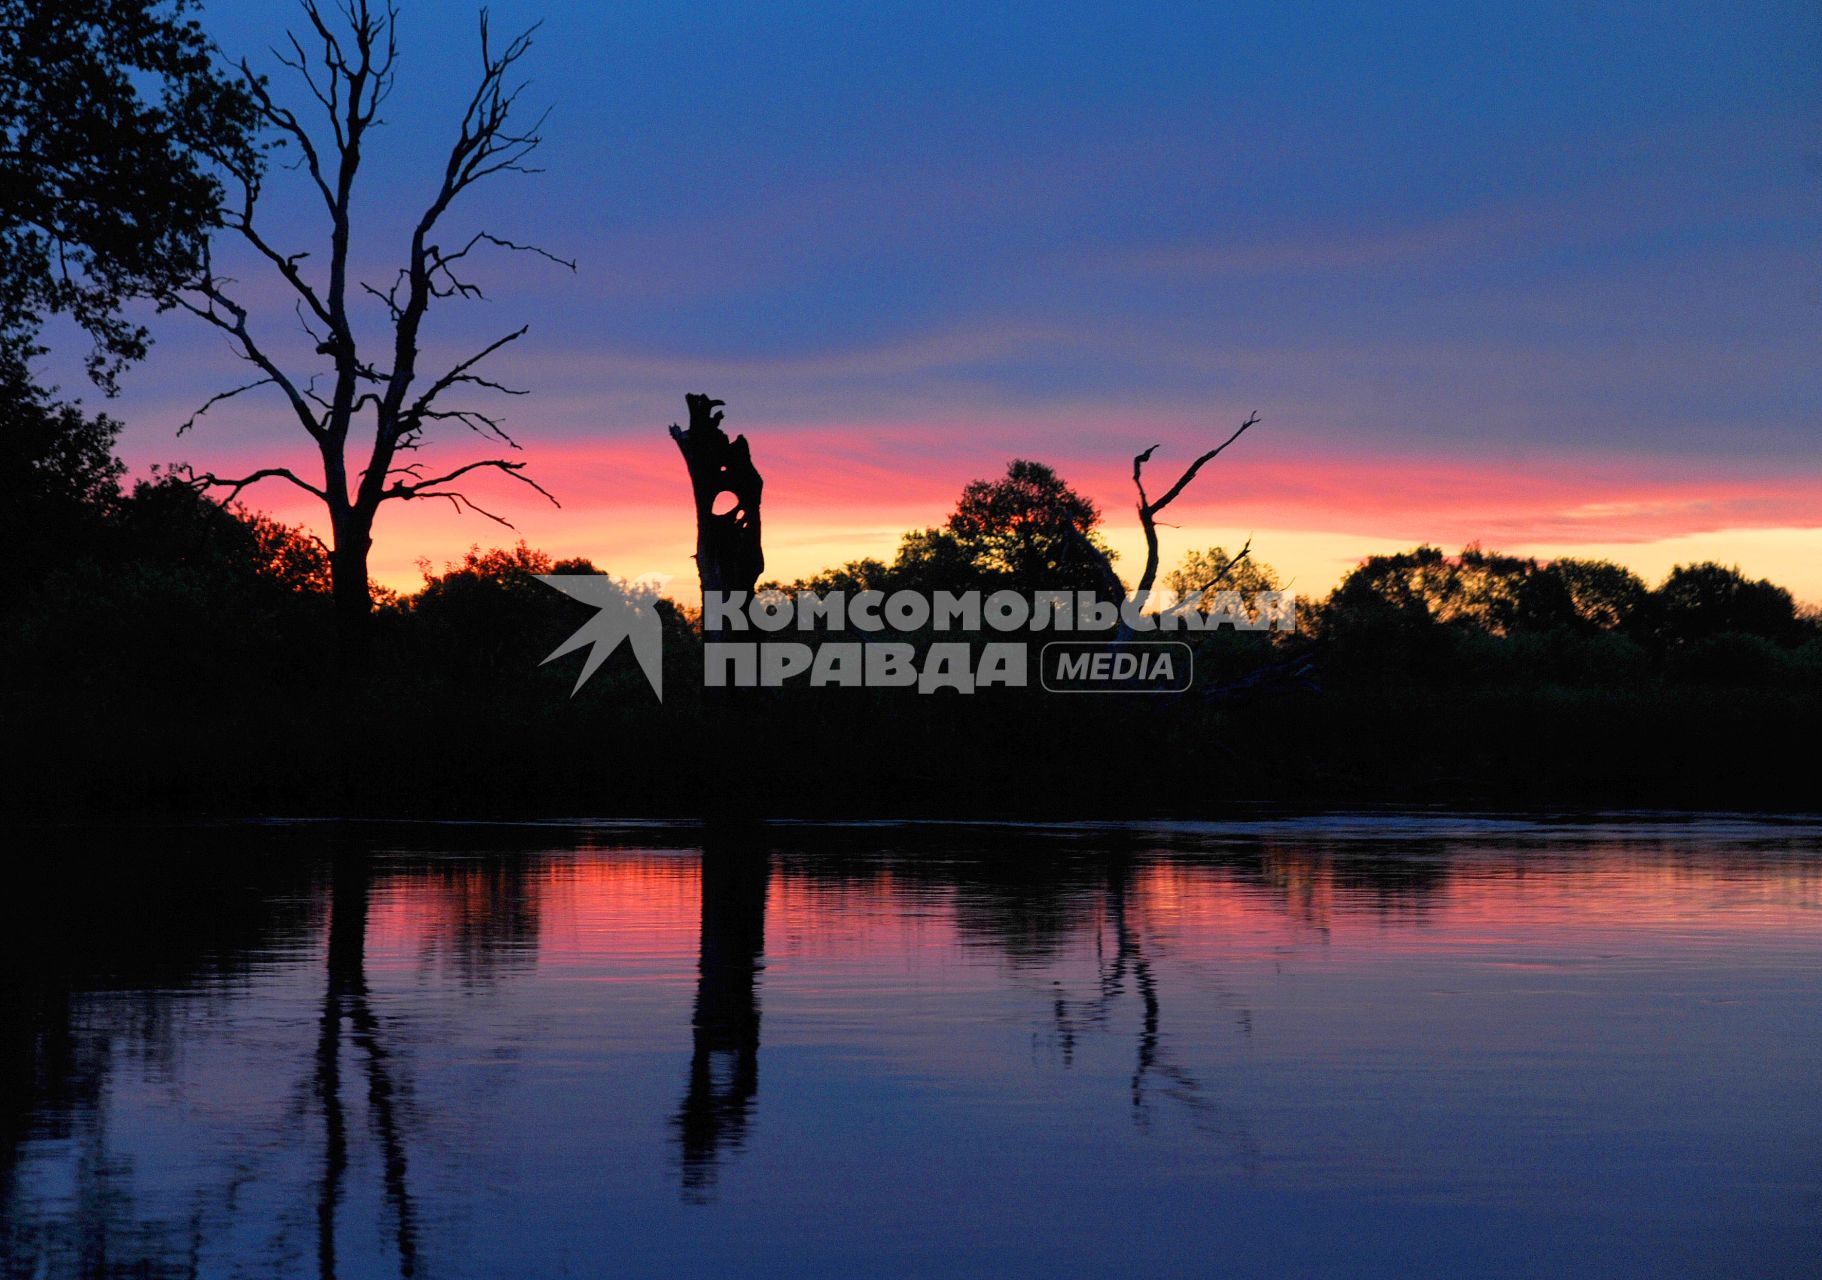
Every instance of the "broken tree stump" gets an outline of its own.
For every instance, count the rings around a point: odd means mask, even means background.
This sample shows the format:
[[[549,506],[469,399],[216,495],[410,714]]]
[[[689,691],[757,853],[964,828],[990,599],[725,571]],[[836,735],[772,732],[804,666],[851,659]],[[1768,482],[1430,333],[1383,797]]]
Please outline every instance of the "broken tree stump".
[[[760,513],[762,479],[751,459],[748,443],[743,435],[730,439],[722,428],[724,402],[704,394],[688,393],[689,428],[672,425],[669,430],[684,457],[694,494],[697,528],[696,558],[702,592],[752,592],[764,568]]]

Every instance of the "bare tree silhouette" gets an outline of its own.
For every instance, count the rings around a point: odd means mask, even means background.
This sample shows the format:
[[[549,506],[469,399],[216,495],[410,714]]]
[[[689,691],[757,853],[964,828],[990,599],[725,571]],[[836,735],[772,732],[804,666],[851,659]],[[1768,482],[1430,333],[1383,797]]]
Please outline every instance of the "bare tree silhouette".
[[[234,477],[190,473],[198,487],[226,489],[228,499],[261,480],[281,479],[313,495],[326,506],[334,543],[329,548],[335,601],[345,644],[358,653],[372,606],[367,570],[375,514],[385,501],[439,498],[506,523],[473,503],[457,482],[484,470],[504,473],[556,501],[524,472],[525,463],[502,456],[483,457],[435,472],[404,458],[418,449],[434,429],[454,424],[514,451],[519,448],[495,411],[445,403],[446,392],[524,393],[477,371],[481,363],[528,332],[524,326],[497,338],[435,376],[418,367],[426,314],[438,300],[483,296],[468,274],[470,255],[491,248],[530,253],[574,270],[574,263],[481,229],[448,249],[437,240],[451,206],[470,188],[497,174],[538,172],[525,162],[539,145],[542,117],[521,125],[516,112],[524,84],[512,81],[513,69],[530,48],[533,27],[500,47],[493,42],[485,9],[480,16],[480,76],[461,117],[440,181],[410,232],[404,263],[386,287],[349,278],[353,194],[370,132],[393,85],[398,49],[394,6],[377,10],[366,0],[350,0],[334,22],[316,0],[303,0],[309,28],[278,60],[302,78],[322,117],[313,128],[274,97],[265,79],[243,60],[238,69],[263,125],[299,152],[298,162],[329,214],[328,260],[321,279],[305,269],[310,253],[277,247],[255,219],[265,176],[261,162],[224,149],[214,158],[239,191],[225,202],[224,223],[270,267],[292,294],[295,315],[327,366],[312,375],[286,369],[252,330],[250,313],[205,252],[196,275],[165,300],[219,329],[258,376],[209,399],[179,428],[181,435],[214,405],[262,387],[276,387],[321,456],[322,477],[314,482],[281,465]],[[381,307],[389,322],[377,354],[358,340],[349,293],[355,284]],[[369,421],[373,432],[364,457],[357,455],[356,426]],[[326,394],[315,389],[324,371],[331,382]]]
[[[1136,608],[1143,609],[1156,583],[1160,562],[1157,516],[1191,484],[1204,466],[1216,458],[1259,421],[1257,413],[1248,416],[1225,441],[1197,457],[1162,495],[1155,499],[1148,497],[1143,478],[1143,467],[1159,446],[1151,445],[1133,458],[1132,477],[1138,497],[1137,510],[1147,547],[1146,561],[1133,592]],[[1198,594],[1226,583],[1233,571],[1250,553],[1250,537],[1238,553],[1228,559],[1209,581],[1196,588]],[[1131,627],[1123,621],[1118,634],[1121,641],[1130,638]]]

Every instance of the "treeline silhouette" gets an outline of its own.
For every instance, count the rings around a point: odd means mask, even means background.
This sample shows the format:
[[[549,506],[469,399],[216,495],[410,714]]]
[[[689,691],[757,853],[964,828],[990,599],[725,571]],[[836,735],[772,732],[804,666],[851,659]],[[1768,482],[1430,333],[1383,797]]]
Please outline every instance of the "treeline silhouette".
[[[758,815],[1204,816],[1252,805],[1419,804],[1814,807],[1809,748],[1822,694],[1822,628],[1784,589],[1717,564],[1682,565],[1654,588],[1618,565],[1425,548],[1367,559],[1325,598],[1300,600],[1297,633],[1194,632],[1198,688],[1177,697],[1069,697],[1032,689],[924,696],[902,689],[757,689],[705,706],[695,611],[666,601],[665,701],[658,705],[624,649],[572,698],[579,656],[540,664],[592,611],[535,581],[535,573],[601,571],[523,546],[471,552],[406,595],[382,593],[369,667],[356,697],[338,669],[325,551],[309,533],[209,499],[168,471],[129,483],[112,447],[118,427],[18,384],[2,398],[0,541],[12,563],[1,620],[8,656],[0,697],[21,752],[8,791],[15,809],[35,811],[674,815],[700,813],[710,788]],[[907,534],[893,560],[856,561],[783,589],[1095,589],[1101,513],[1041,463],[1016,462],[1003,478],[970,485],[944,524]],[[1211,581],[1247,592],[1279,584],[1269,565],[1214,548],[1189,555],[1167,581],[1185,590]]]
[[[474,1179],[454,1176],[469,1116],[421,1089],[436,1032],[399,1013],[374,962],[378,951],[415,954],[417,975],[473,994],[532,976],[569,890],[593,859],[653,857],[652,833],[635,829],[469,825],[273,823],[65,829],[38,833],[18,868],[19,892],[0,897],[0,1247],[5,1275],[191,1276],[229,1243],[251,1181],[286,1191],[281,1213],[262,1226],[271,1245],[317,1262],[320,1273],[430,1270],[462,1238],[440,1197]],[[1422,837],[1361,857],[1304,836],[916,825],[890,831],[816,824],[732,835],[671,828],[657,839],[667,876],[697,874],[676,852],[700,850],[700,924],[688,1056],[680,1059],[666,1142],[684,1200],[713,1201],[721,1171],[747,1147],[788,1137],[759,1127],[767,897],[782,888],[815,917],[832,919],[892,897],[953,918],[960,940],[1030,975],[1091,956],[1093,981],[1029,983],[1032,1024],[1065,1068],[1090,1036],[1132,1035],[1131,1092],[1105,1099],[1146,1124],[1155,1111],[1223,1138],[1241,1137],[1205,1083],[1172,1059],[1171,1036],[1182,1028],[1183,983],[1156,972],[1145,881],[1164,879],[1192,900],[1242,896],[1316,929],[1338,898],[1373,911],[1388,925],[1435,907],[1458,870],[1448,838]],[[131,1119],[140,1075],[196,1085],[184,1064],[261,1017],[261,1000],[287,1011],[283,1032],[237,1044],[259,1079],[293,1101],[236,1132],[251,1148],[238,1162],[141,1163]],[[1476,878],[1521,876],[1527,866],[1522,845],[1475,857]],[[381,941],[372,920],[383,904],[406,902],[409,926]],[[1247,1008],[1234,1001],[1235,1034],[1248,1034]]]

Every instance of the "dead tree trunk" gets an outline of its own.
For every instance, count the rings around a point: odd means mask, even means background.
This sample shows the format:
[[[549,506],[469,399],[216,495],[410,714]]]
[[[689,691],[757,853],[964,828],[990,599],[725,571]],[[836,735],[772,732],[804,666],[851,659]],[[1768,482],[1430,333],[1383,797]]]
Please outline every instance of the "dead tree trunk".
[[[764,569],[760,513],[762,478],[753,464],[745,436],[729,438],[722,428],[721,401],[704,394],[688,393],[689,428],[672,425],[669,429],[685,460],[693,490],[697,530],[696,562],[705,603],[703,641],[713,642],[717,636],[708,629],[706,603],[711,592],[752,594]],[[704,780],[704,818],[714,827],[739,827],[754,820],[756,799],[764,790],[750,759],[744,768],[729,768],[724,744],[755,742],[759,709],[752,704],[752,691],[723,686],[704,686],[704,706],[715,722],[715,732],[704,737],[698,771]]]
[[[686,462],[694,495],[697,529],[696,558],[702,592],[752,592],[763,570],[760,509],[763,481],[753,464],[745,436],[728,437],[721,425],[724,416],[719,410],[724,402],[702,394],[686,394],[689,411],[688,429],[673,424],[669,429]]]
[[[394,84],[398,49],[394,5],[370,0],[303,0],[312,35],[292,38],[278,60],[300,76],[332,128],[324,130],[282,103],[267,79],[243,61],[238,68],[255,120],[288,146],[329,216],[326,261],[270,241],[260,202],[269,171],[251,155],[215,155],[227,186],[220,225],[275,271],[320,362],[314,370],[285,363],[255,335],[251,304],[237,300],[234,280],[214,275],[206,248],[190,279],[161,299],[219,329],[259,377],[209,398],[179,430],[180,436],[214,405],[260,388],[275,387],[322,457],[320,484],[286,467],[264,467],[234,478],[185,471],[196,488],[226,490],[223,506],[260,480],[283,479],[326,505],[333,537],[330,568],[346,675],[365,675],[372,603],[367,574],[376,513],[385,502],[442,498],[505,524],[452,485],[479,472],[498,471],[553,498],[524,473],[525,462],[502,456],[469,461],[432,476],[414,457],[435,432],[461,425],[510,449],[519,449],[497,411],[451,400],[467,393],[525,394],[479,371],[483,362],[525,335],[524,327],[499,337],[439,374],[420,364],[423,337],[432,309],[445,300],[484,297],[468,273],[470,257],[493,250],[531,252],[573,270],[576,264],[531,245],[479,230],[449,249],[447,215],[471,187],[499,174],[538,172],[524,162],[542,145],[538,122],[522,128],[516,66],[532,47],[530,30],[501,46],[492,39],[487,11],[480,12],[480,74],[442,166],[442,177],[411,230],[404,260],[388,286],[361,280],[350,257],[356,188],[365,158],[365,138]],[[391,325],[358,335],[352,312],[363,293],[384,309]]]
[[[339,643],[339,653],[344,691],[359,693],[361,681],[368,673],[371,643],[373,600],[369,577],[369,558],[372,544],[370,523],[364,525],[352,511],[337,511],[332,518],[333,545],[330,551],[331,586]]]
[[[1153,445],[1134,457],[1132,471],[1133,480],[1138,496],[1137,509],[1147,548],[1145,565],[1132,594],[1132,608],[1136,612],[1144,609],[1154,588],[1160,565],[1160,556],[1156,516],[1182,493],[1204,466],[1215,458],[1260,420],[1256,413],[1249,416],[1225,441],[1196,458],[1162,496],[1154,500],[1148,497],[1142,476],[1142,468],[1159,446]],[[1199,591],[1210,590],[1226,581],[1238,565],[1250,552],[1250,537],[1240,553],[1230,558],[1213,581],[1202,586]],[[1124,618],[1116,635],[1116,644],[1131,640],[1133,628]]]

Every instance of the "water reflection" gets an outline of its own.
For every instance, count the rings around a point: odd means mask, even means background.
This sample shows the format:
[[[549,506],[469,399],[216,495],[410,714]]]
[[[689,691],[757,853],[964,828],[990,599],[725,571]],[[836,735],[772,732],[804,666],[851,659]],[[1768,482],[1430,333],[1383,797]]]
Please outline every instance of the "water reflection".
[[[1251,1165],[1257,1151],[1244,1124],[1234,1117],[1208,1082],[1176,1058],[1165,1035],[1164,1001],[1142,928],[1128,907],[1137,889],[1138,862],[1130,853],[1122,852],[1107,857],[1103,920],[1112,944],[1099,932],[1094,942],[1098,968],[1093,995],[1072,1000],[1059,980],[1052,1010],[1064,1066],[1071,1066],[1082,1030],[1109,1026],[1115,1006],[1130,994],[1139,1004],[1140,1014],[1132,1034],[1135,1045],[1129,1092],[1133,1120],[1144,1127],[1152,1123],[1157,1095],[1178,1106],[1199,1131],[1218,1137]],[[1251,1034],[1250,1012],[1240,1007],[1233,1021],[1241,1035]],[[1203,986],[1218,998],[1224,993],[1218,979],[1205,973]]]
[[[412,1276],[417,1266],[415,1215],[410,1192],[403,1093],[396,1078],[397,1064],[387,1044],[383,1021],[373,1010],[366,973],[366,944],[374,862],[364,848],[338,850],[332,864],[328,899],[327,976],[315,1063],[314,1090],[323,1118],[323,1168],[317,1208],[319,1273],[325,1277],[337,1275],[336,1222],[348,1171],[348,1123],[343,1098],[343,1044],[346,1037],[358,1051],[360,1083],[364,1084],[368,1116],[381,1153],[385,1202],[391,1216],[398,1274]]]
[[[184,1030],[179,995],[233,992],[246,987],[256,956],[307,930],[310,912],[296,876],[280,868],[256,885],[234,870],[234,842],[208,841],[175,870],[161,860],[168,851],[162,838],[131,839],[99,861],[87,841],[54,833],[34,839],[8,872],[9,891],[0,896],[0,1204],[0,1252],[8,1276],[190,1275],[195,1222],[186,1214],[141,1204],[133,1157],[113,1138],[109,1105],[114,1083],[125,1074],[155,1077],[176,1071]],[[35,1156],[54,1149],[60,1169],[41,1170]],[[237,1174],[215,1170],[225,1194]]]
[[[1058,1273],[1181,1268],[1217,1247],[1236,1273],[1348,1267],[1375,1243],[1407,1271],[1470,1266],[1484,1274],[1675,1269],[1694,1259],[1774,1273],[1815,1253],[1822,1073],[1822,834],[1802,825],[1341,829],[1288,825],[1205,829],[773,828],[739,843],[653,829],[276,827],[47,839],[0,899],[0,1275],[473,1274],[741,1269],[993,1271],[1042,1258]]]
[[[721,838],[704,846],[701,867],[701,926],[697,988],[692,1018],[692,1048],[686,1093],[675,1120],[682,1161],[682,1181],[687,1198],[704,1201],[715,1182],[716,1164],[723,1152],[741,1148],[759,1087],[760,1008],[756,981],[763,967],[766,899],[770,876],[769,852],[750,843]]]

